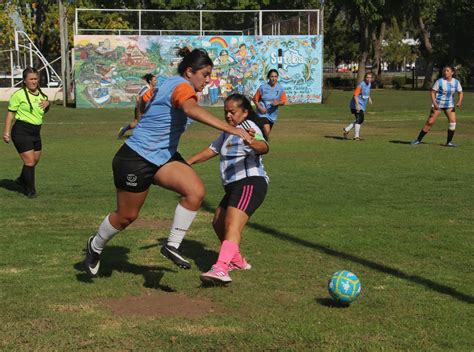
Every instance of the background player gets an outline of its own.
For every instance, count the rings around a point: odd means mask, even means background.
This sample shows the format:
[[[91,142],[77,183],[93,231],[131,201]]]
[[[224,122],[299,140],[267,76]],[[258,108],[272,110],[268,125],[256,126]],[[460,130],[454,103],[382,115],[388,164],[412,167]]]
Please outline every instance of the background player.
[[[443,77],[437,80],[434,84],[431,91],[432,108],[429,116],[419,134],[417,139],[411,142],[412,145],[416,145],[420,144],[423,138],[429,131],[443,110],[448,119],[449,123],[447,134],[446,146],[451,147],[457,147],[452,141],[454,136],[456,125],[456,118],[455,107],[461,107],[464,94],[460,83],[457,79],[453,77],[455,73],[455,69],[451,66],[445,66],[443,69]],[[456,92],[459,94],[458,101],[455,106],[454,100],[454,96]]]
[[[349,133],[354,127],[354,140],[360,140],[360,132],[361,126],[364,121],[364,113],[366,109],[367,101],[372,105],[372,100],[370,96],[371,84],[373,77],[373,73],[369,72],[365,74],[364,79],[356,88],[353,93],[353,95],[349,105],[352,113],[355,117],[355,120],[343,129],[343,135],[346,140]]]

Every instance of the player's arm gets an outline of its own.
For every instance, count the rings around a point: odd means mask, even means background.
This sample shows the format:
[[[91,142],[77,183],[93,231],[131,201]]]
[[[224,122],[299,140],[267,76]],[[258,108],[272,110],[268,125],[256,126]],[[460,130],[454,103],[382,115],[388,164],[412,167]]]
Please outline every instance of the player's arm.
[[[353,95],[355,103],[356,111],[358,112],[360,111],[360,107],[358,97],[361,93],[361,89],[360,84],[354,91]]]
[[[5,143],[9,143],[11,139],[10,134],[12,123],[13,120],[15,116],[15,112],[9,111],[8,110],[5,122],[3,137],[3,139]]]
[[[458,101],[456,105],[456,106],[460,108],[462,107],[462,103],[464,94],[463,91],[460,91],[458,96]]]
[[[186,100],[180,104],[180,107],[186,115],[195,120],[222,131],[235,135],[239,136],[245,141],[250,141],[251,139],[250,135],[244,130],[230,125],[221,120],[216,117],[211,113],[202,107],[197,104],[196,98],[195,96]]]
[[[436,101],[436,93],[437,91],[433,89],[432,89],[430,93],[431,95],[432,105],[433,105],[435,110],[439,110],[439,107]]]
[[[190,165],[192,165],[198,163],[204,162],[216,156],[217,154],[215,151],[208,147],[207,147],[200,152],[194,155],[186,161]]]
[[[373,104],[373,103],[372,99],[369,95],[368,100],[371,105]]]
[[[252,99],[252,100],[254,103],[259,112],[263,114],[264,113],[266,113],[267,109],[263,106],[260,103],[261,98],[260,87],[256,92]]]
[[[254,139],[250,142],[245,142],[246,146],[247,145],[251,148],[258,154],[262,155],[263,154],[267,154],[269,151],[269,147],[268,143],[264,140],[260,140]]]

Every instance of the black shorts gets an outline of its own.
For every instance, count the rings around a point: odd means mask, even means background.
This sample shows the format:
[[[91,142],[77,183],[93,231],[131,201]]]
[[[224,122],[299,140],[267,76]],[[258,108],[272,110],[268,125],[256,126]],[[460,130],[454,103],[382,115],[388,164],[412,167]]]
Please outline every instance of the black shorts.
[[[455,109],[455,107],[451,107],[453,108],[441,108],[438,110],[442,110],[446,112],[447,110],[451,110],[453,112],[457,111]],[[432,105],[430,112],[430,114],[433,114],[435,111],[434,107]]]
[[[229,184],[224,187],[226,193],[218,206],[225,209],[230,206],[245,212],[250,217],[257,209],[261,205],[265,198],[268,186],[266,179],[264,177],[256,176],[251,176]]]
[[[270,130],[273,127],[274,123],[274,122],[267,118],[263,117],[257,117],[256,120],[257,127],[258,125],[261,129],[262,128],[264,124],[265,126],[266,124],[270,125]]]
[[[32,150],[37,151],[42,151],[42,145],[40,133],[41,125],[34,125],[17,119],[12,128],[11,135],[13,143],[16,149],[20,154],[24,152]]]
[[[360,109],[358,113],[356,109],[352,109],[351,107],[351,113],[354,114],[356,120],[355,123],[358,124],[362,124],[364,121],[364,111]]]
[[[148,189],[153,182],[153,178],[156,173],[161,167],[154,164],[145,159],[133,150],[127,145],[127,144],[123,144],[114,157],[112,164],[114,179],[114,183],[117,189],[135,193],[143,192]],[[188,165],[186,162],[177,151],[164,165],[173,161],[179,161]]]

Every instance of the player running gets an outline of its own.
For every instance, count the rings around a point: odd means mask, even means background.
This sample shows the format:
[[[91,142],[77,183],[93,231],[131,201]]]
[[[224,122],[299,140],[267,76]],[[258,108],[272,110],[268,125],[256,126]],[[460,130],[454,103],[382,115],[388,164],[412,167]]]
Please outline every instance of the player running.
[[[276,69],[270,69],[267,75],[268,82],[260,86],[256,92],[252,100],[256,106],[258,119],[256,121],[259,126],[261,126],[265,137],[268,140],[272,128],[277,119],[278,111],[279,106],[286,104],[287,100],[286,94],[282,86],[278,82],[279,74]]]
[[[445,146],[450,147],[457,147],[452,141],[456,127],[456,119],[455,106],[461,108],[463,97],[463,93],[461,85],[457,79],[453,77],[455,73],[455,69],[451,66],[445,66],[443,69],[443,77],[437,80],[434,84],[431,91],[432,108],[429,116],[419,134],[416,140],[411,142],[412,145],[416,145],[420,144],[424,136],[428,133],[443,110],[449,122],[447,134],[447,140]],[[454,96],[457,91],[458,95],[458,100],[455,105]]]
[[[371,87],[371,83],[373,80],[373,74],[369,72],[365,74],[364,79],[356,88],[353,93],[353,95],[349,105],[351,112],[355,116],[355,120],[343,129],[343,136],[345,140],[350,132],[354,127],[354,135],[353,140],[360,141],[360,132],[361,126],[364,121],[364,113],[366,109],[367,101],[372,105],[372,100],[370,96]]]
[[[185,129],[187,117],[236,136],[237,141],[241,138],[250,143],[252,139],[246,131],[225,123],[198,105],[196,91],[201,91],[209,81],[213,64],[207,53],[201,49],[190,50],[184,46],[178,53],[183,58],[178,67],[178,75],[164,81],[158,92],[154,94],[133,134],[122,146],[113,159],[113,172],[117,198],[117,209],[105,217],[95,234],[87,240],[85,266],[88,274],[93,277],[98,274],[101,254],[107,242],[135,221],[148,194],[150,185],[154,184],[180,194],[181,198],[176,208],[174,218],[167,243],[162,246],[161,253],[181,268],[189,269],[192,265],[180,252],[179,248],[184,237],[195,217],[204,197],[205,190],[202,181],[194,170],[186,163],[177,150],[180,138]]]
[[[245,140],[223,131],[218,138],[208,147],[188,160],[189,165],[203,162],[220,154],[220,172],[225,194],[216,210],[213,221],[213,226],[218,238],[221,242],[220,252],[217,261],[208,272],[202,274],[200,279],[204,282],[227,283],[233,281],[229,275],[229,270],[245,270],[252,267],[240,253],[240,245],[243,229],[251,216],[262,203],[266,195],[269,178],[263,166],[261,154],[268,153],[269,147],[260,129],[254,121],[256,117],[249,100],[241,94],[232,94],[225,101],[224,109],[225,113],[225,118],[228,124],[243,130],[252,130],[256,133],[251,140]]]

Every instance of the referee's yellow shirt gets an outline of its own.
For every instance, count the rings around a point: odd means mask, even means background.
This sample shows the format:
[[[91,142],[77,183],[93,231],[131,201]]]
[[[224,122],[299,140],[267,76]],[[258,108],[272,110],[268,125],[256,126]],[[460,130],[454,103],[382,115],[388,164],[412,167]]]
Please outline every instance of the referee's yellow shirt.
[[[8,109],[11,112],[16,113],[15,118],[22,121],[35,125],[42,125],[43,121],[44,111],[39,105],[41,101],[47,100],[47,98],[38,92],[37,96],[33,94],[24,89],[19,89],[10,97]],[[28,94],[32,109],[30,109],[30,105],[28,102],[26,94]]]

